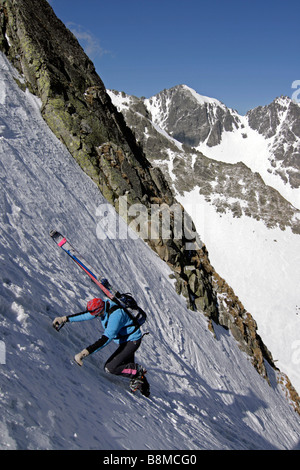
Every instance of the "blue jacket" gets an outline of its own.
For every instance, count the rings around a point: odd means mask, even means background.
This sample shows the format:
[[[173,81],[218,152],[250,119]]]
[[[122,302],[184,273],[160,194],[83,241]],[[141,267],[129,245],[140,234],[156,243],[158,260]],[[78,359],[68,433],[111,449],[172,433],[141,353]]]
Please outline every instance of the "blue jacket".
[[[90,354],[101,349],[113,340],[115,342],[119,344],[130,341],[136,341],[142,338],[142,334],[140,328],[137,329],[128,315],[121,307],[117,309],[109,315],[108,311],[111,307],[116,305],[112,300],[106,300],[105,305],[105,312],[99,317],[101,321],[104,330],[102,338],[88,348]],[[69,322],[73,322],[89,320],[96,318],[97,317],[89,312],[81,314],[67,317]]]

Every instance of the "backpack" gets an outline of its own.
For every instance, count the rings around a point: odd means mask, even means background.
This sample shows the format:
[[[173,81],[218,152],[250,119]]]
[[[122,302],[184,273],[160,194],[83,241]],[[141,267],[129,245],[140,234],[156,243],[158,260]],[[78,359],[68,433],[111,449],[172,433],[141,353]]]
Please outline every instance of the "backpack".
[[[118,300],[123,308],[133,321],[133,322],[139,326],[141,326],[145,323],[147,319],[147,315],[145,311],[140,307],[138,305],[136,301],[132,296],[130,293],[123,293],[118,296]]]
[[[139,307],[137,303],[130,293],[122,293],[124,294],[117,293],[116,298],[117,303],[108,310],[108,318],[116,309],[122,308],[128,315],[131,319],[135,328],[131,334],[137,330],[141,326],[144,324],[147,318],[147,315],[145,311]],[[147,334],[149,333],[144,333]]]

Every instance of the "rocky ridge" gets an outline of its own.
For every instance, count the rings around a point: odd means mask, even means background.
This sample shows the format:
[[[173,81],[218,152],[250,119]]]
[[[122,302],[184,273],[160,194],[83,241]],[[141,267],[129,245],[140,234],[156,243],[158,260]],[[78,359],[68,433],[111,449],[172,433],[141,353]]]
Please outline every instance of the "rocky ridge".
[[[118,209],[118,197],[126,195],[128,199],[128,204],[141,203],[150,210],[151,204],[157,203],[167,208],[176,202],[174,195],[160,170],[152,165],[146,157],[144,151],[125,122],[123,117],[113,105],[100,78],[96,73],[93,65],[79,45],[76,39],[57,18],[46,0],[0,0],[0,23],[1,27],[0,48],[22,75],[26,87],[41,99],[42,104],[41,113],[52,130],[65,145],[82,168],[98,185],[104,196]],[[177,291],[187,297],[190,308],[197,308],[208,317],[212,329],[213,321],[231,329],[242,349],[248,353],[257,371],[267,379],[267,375],[264,360],[266,360],[276,369],[271,354],[262,343],[257,331],[255,322],[223,279],[218,276],[211,265],[205,246],[189,251],[185,249],[185,239],[175,241],[173,235],[167,240],[149,241],[150,245],[171,267],[177,282]],[[294,403],[299,406],[298,397]]]
[[[292,188],[300,188],[300,108],[299,104],[293,102],[290,98],[283,96],[275,99],[271,104],[264,106],[260,106],[248,112],[247,116],[250,127],[269,140],[270,154],[270,171],[280,176],[285,183],[289,183]]]

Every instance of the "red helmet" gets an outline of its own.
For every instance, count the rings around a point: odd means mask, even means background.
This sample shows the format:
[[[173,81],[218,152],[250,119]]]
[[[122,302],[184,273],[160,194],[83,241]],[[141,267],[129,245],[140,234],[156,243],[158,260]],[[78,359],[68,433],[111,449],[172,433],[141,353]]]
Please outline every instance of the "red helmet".
[[[87,309],[89,313],[96,316],[102,314],[104,310],[105,304],[105,302],[100,298],[94,298],[87,303]]]

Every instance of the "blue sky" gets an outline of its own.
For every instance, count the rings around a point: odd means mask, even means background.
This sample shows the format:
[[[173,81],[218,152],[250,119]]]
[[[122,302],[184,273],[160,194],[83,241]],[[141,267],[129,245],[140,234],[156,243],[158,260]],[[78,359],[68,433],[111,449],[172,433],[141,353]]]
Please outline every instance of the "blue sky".
[[[300,79],[300,0],[205,0],[49,0],[56,14],[77,36],[81,44],[94,63],[97,71],[106,87],[138,96],[150,97],[162,90],[180,84],[187,84],[200,94],[217,98],[242,114],[257,106],[267,104],[280,95],[293,96],[292,82]]]

